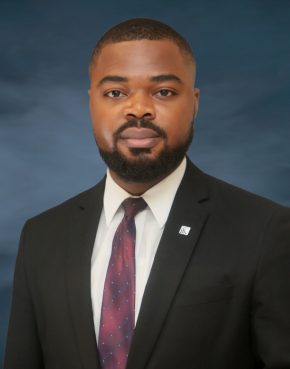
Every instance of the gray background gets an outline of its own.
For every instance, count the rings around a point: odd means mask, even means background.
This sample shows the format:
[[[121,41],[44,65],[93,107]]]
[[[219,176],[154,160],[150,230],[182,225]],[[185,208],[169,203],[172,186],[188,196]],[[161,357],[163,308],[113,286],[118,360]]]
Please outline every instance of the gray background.
[[[201,89],[201,104],[196,126],[196,134],[189,156],[204,170],[227,181],[286,205],[290,205],[290,139],[290,82],[290,0],[252,0],[226,1],[148,0],[141,3],[133,0],[99,2],[95,0],[71,1],[66,0],[50,1],[0,0],[0,31],[1,43],[0,54],[0,164],[1,168],[0,187],[1,192],[0,205],[0,363],[2,361],[11,297],[11,288],[15,258],[20,230],[26,219],[93,185],[103,175],[104,167],[98,155],[92,135],[89,117],[87,91],[88,87],[87,66],[91,51],[96,41],[107,28],[122,20],[137,16],[157,18],[174,26],[190,41],[198,59],[198,85]]]

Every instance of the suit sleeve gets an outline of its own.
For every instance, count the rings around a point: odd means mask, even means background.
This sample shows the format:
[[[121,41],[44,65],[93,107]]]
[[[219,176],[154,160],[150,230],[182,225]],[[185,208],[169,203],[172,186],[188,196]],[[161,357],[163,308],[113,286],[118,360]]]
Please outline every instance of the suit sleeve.
[[[24,253],[25,249],[25,239],[26,225],[22,232],[15,270],[14,277],[12,305],[7,340],[4,364],[4,369],[40,369],[44,368],[42,361],[42,355],[34,312],[32,300],[30,293],[25,270],[25,257]]]
[[[253,332],[254,336],[253,344],[257,359],[263,369],[273,369],[290,368],[290,214],[289,210],[283,210],[283,214],[275,215],[267,226],[262,245],[263,253],[257,271],[253,294],[254,303],[252,313]]]

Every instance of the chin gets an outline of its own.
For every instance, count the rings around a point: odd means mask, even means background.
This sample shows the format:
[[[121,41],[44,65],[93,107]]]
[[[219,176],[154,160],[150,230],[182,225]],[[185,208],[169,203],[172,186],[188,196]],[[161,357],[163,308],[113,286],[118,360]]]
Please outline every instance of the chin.
[[[157,146],[147,148],[143,147],[130,147],[119,145],[118,144],[112,152],[115,151],[119,152],[120,155],[129,160],[132,159],[145,158],[155,160],[153,159],[158,159],[159,155],[165,150],[167,150],[166,145],[155,145]]]
[[[164,150],[157,154],[157,153],[144,152],[144,149],[138,149],[138,152],[130,153],[130,155],[125,155],[119,151],[116,150],[112,152],[104,151],[100,150],[100,154],[107,165],[114,172],[121,178],[126,181],[144,183],[154,181],[165,176],[174,170],[179,164],[185,155],[185,151],[183,150],[170,151]]]

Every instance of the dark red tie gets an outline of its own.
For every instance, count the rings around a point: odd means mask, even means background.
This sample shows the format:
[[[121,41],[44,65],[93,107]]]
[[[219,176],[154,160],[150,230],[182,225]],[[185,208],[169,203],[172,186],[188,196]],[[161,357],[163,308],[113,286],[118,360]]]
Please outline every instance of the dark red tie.
[[[145,208],[147,204],[142,198],[128,198],[122,204],[124,211],[124,216],[115,233],[112,245],[112,251],[108,267],[104,286],[99,335],[99,340],[98,344],[102,368],[105,369],[125,369],[134,329],[135,323],[135,252],[136,230],[134,218],[136,214]]]

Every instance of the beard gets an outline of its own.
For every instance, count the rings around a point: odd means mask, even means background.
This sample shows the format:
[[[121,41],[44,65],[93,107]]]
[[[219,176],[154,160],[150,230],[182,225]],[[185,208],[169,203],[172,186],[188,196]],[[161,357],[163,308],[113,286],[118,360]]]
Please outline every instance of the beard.
[[[184,142],[178,146],[172,149],[169,148],[167,142],[167,135],[165,131],[150,121],[146,120],[140,120],[132,119],[123,124],[114,134],[114,144],[112,152],[104,150],[99,147],[99,151],[101,156],[108,167],[124,180],[128,181],[144,183],[164,177],[171,173],[177,167],[184,157],[192,141],[194,133],[194,129],[193,128],[194,122],[190,125],[190,129]],[[163,148],[160,152],[157,157],[153,159],[148,157],[148,153],[150,153],[151,149],[145,148],[131,148],[130,151],[133,154],[134,158],[128,158],[117,149],[117,142],[121,133],[126,129],[132,127],[145,128],[149,128],[155,131],[159,136],[163,138],[165,143]]]

